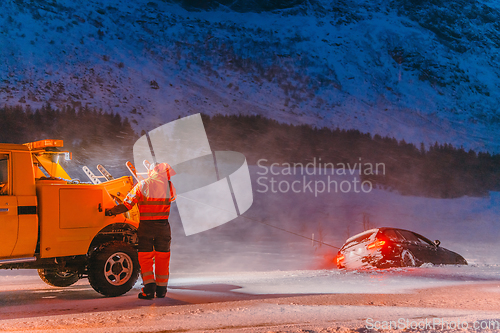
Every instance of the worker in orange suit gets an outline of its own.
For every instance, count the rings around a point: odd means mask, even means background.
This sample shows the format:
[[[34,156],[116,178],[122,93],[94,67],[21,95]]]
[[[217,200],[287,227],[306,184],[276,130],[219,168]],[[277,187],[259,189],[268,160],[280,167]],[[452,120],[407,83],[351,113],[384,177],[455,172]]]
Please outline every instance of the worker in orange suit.
[[[171,204],[176,198],[175,189],[170,180],[171,176],[175,175],[175,171],[166,163],[159,163],[151,166],[148,172],[148,178],[139,182],[128,194],[122,204],[106,210],[105,215],[110,216],[119,214],[130,210],[134,205],[138,204],[140,215],[140,221],[138,231],[138,255],[143,283],[144,286],[138,296],[141,299],[151,299],[155,297],[164,298],[166,294],[169,275],[171,232],[168,220]],[[155,273],[153,269],[153,262],[155,266]]]

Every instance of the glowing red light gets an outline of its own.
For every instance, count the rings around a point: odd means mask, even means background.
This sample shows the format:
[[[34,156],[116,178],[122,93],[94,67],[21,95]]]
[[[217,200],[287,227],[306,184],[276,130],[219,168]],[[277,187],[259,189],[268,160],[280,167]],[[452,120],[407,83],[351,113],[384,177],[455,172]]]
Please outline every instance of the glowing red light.
[[[383,247],[385,245],[386,241],[382,240],[377,240],[379,241],[376,241],[372,243],[367,246],[367,249],[371,249]]]
[[[344,258],[344,255],[338,255],[336,259],[337,260],[337,264],[339,264],[343,259],[344,261],[345,256]]]

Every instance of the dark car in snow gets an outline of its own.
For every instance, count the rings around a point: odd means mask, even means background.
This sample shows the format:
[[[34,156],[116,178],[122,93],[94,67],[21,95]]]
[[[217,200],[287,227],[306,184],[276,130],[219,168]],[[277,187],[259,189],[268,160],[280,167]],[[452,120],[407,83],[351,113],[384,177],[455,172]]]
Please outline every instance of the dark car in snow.
[[[452,251],[446,249],[440,246],[440,241],[431,241],[425,237],[414,232],[402,229],[384,227],[368,230],[349,238],[338,252],[336,259],[338,268],[354,269],[369,268],[412,267],[428,263],[439,265],[444,264],[454,264],[467,265],[467,261],[460,255]]]

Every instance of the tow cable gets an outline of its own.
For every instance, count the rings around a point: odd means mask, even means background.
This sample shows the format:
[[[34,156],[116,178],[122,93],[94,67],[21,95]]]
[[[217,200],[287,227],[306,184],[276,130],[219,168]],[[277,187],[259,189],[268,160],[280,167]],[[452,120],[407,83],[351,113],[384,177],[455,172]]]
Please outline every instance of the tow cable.
[[[239,216],[242,217],[252,221],[257,222],[262,224],[276,229],[285,232],[304,238],[323,245],[337,249],[341,249],[338,247],[332,245],[315,239],[311,237],[305,236],[301,234],[288,230],[284,229],[268,223],[242,215]]]
[[[249,220],[268,226],[284,232],[289,233],[308,240],[330,247],[337,249],[340,249],[340,247],[334,246],[330,244],[317,240],[311,237],[305,236],[301,234],[270,224],[260,220],[256,219],[244,215],[240,215],[237,217],[242,217]],[[230,211],[222,209],[222,208],[209,205],[207,206],[209,206],[216,209],[227,212],[231,212]],[[180,195],[177,196],[196,202],[201,203],[197,201],[187,197]],[[204,203],[202,204],[206,205],[208,204]]]

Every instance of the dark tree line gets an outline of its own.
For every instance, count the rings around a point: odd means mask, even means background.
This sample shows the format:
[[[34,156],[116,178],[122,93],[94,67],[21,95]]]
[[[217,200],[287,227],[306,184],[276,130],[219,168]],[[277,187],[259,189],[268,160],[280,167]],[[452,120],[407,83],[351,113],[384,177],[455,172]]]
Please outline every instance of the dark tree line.
[[[202,116],[212,150],[232,150],[244,153],[249,164],[256,164],[258,160],[267,160],[267,164],[276,163],[309,163],[320,158],[322,163],[370,163],[374,165],[382,162],[385,166],[385,174],[373,175],[362,175],[363,180],[369,180],[380,187],[395,190],[405,195],[411,195],[442,198],[451,198],[465,196],[487,196],[488,191],[500,191],[500,155],[457,148],[449,144],[435,144],[428,148],[422,144],[418,147],[411,143],[355,130],[316,128],[306,125],[289,125],[258,116]],[[34,110],[28,107],[16,106],[0,106],[0,143],[23,143],[46,139],[64,139],[65,149],[73,151],[74,161],[80,167],[87,164],[91,167],[98,163],[116,168],[116,174],[127,174],[124,161],[133,160],[132,148],[139,135],[133,131],[128,119],[114,113],[108,113],[86,107],[76,108],[69,106],[57,109],[46,103],[42,108]]]
[[[88,164],[92,168],[97,164],[116,165],[120,174],[125,174],[126,170],[124,166],[126,161],[132,159],[132,147],[138,137],[128,120],[115,113],[108,113],[92,108],[87,107],[75,108],[69,105],[60,109],[54,108],[49,104],[45,104],[42,108],[33,110],[29,107],[15,106],[8,106],[0,107],[0,143],[16,143],[20,144],[45,139],[64,139],[64,149],[72,152],[74,161],[71,166],[82,180],[87,180],[86,176],[81,172],[81,166]]]
[[[436,144],[427,148],[422,144],[418,148],[414,144],[388,137],[384,137],[354,130],[316,128],[306,125],[297,126],[285,124],[258,116],[202,116],[212,150],[232,150],[244,153],[249,163],[254,165],[260,159],[267,159],[269,163],[308,163],[321,158],[322,163],[359,163],[361,157],[361,163],[383,163],[385,167],[385,175],[362,175],[363,180],[369,180],[383,188],[396,190],[405,195],[411,195],[442,198],[452,198],[464,196],[487,196],[488,191],[500,191],[500,155],[481,152],[469,151],[446,144]]]
[[[128,144],[133,143],[137,137],[127,118],[122,118],[119,114],[103,112],[94,108],[83,107],[76,109],[70,105],[61,109],[53,108],[50,104],[46,104],[39,109],[33,110],[29,107],[15,106],[8,106],[0,107],[0,142],[7,143],[22,143],[51,138],[56,139],[64,139],[67,146],[74,148],[87,147],[91,145],[101,145],[110,140],[119,140]]]

